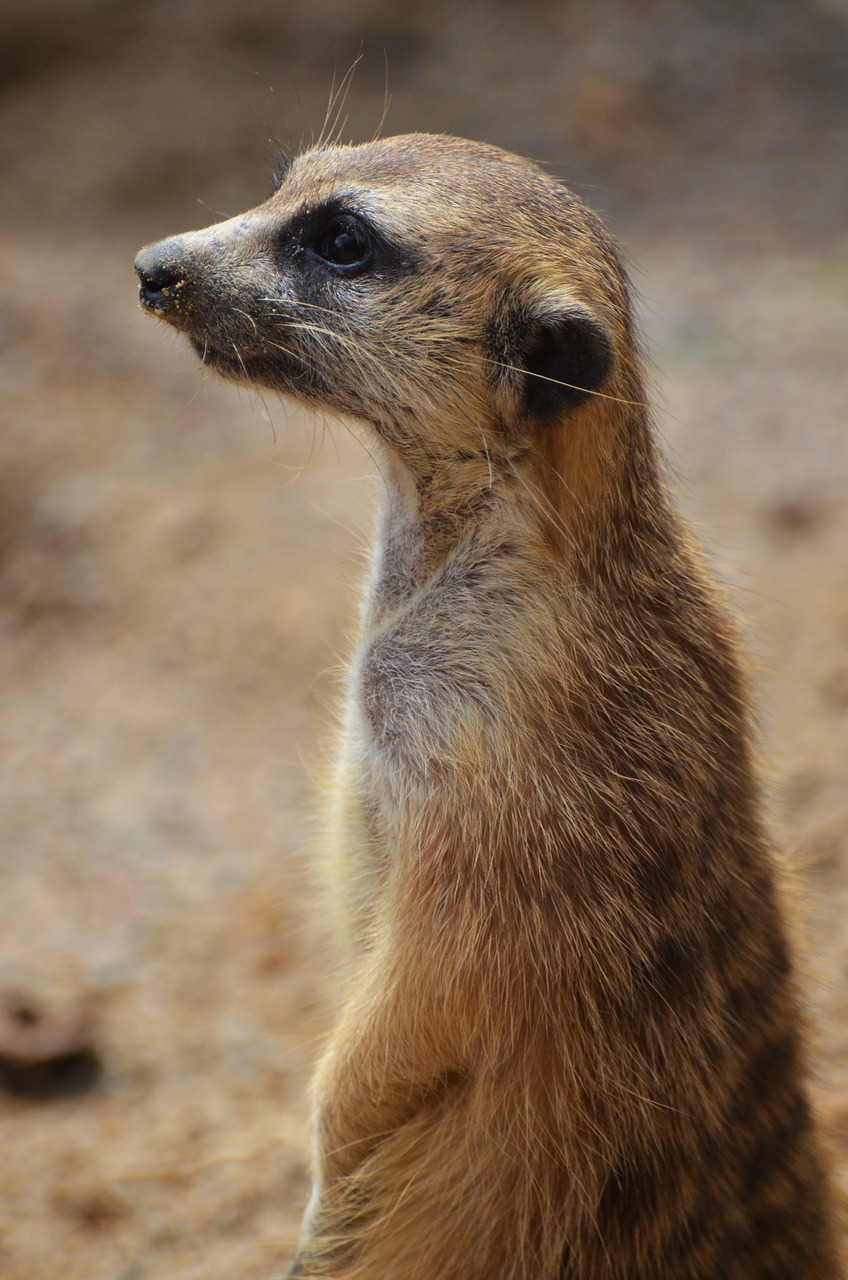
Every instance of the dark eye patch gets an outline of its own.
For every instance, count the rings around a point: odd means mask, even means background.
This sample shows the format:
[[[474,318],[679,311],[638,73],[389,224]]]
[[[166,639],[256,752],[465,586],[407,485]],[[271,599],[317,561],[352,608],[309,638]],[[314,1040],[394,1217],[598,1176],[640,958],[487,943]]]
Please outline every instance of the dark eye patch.
[[[399,243],[389,237],[365,215],[344,199],[332,199],[297,214],[280,235],[280,246],[287,256],[293,254],[326,276],[354,276],[373,271],[383,277],[409,272],[417,265],[421,252],[411,245]]]
[[[369,228],[358,216],[350,214],[339,214],[330,220],[329,224],[310,240],[304,242],[304,247],[331,267],[345,274],[357,273],[366,269],[374,259],[374,240]]]

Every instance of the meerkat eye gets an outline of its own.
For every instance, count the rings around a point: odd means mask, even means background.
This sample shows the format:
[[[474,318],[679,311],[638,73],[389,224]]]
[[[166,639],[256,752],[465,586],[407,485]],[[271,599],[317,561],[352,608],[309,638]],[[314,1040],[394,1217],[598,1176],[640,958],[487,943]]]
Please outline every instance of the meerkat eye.
[[[335,220],[318,235],[310,246],[315,254],[333,267],[350,273],[354,270],[362,270],[369,264],[373,256],[373,248],[371,240],[366,229],[358,219],[349,216],[344,218]]]

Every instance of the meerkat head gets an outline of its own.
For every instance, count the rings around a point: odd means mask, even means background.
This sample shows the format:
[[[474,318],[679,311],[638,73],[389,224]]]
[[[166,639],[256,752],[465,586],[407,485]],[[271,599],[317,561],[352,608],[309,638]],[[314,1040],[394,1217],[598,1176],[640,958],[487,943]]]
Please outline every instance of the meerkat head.
[[[448,137],[411,135],[354,146],[318,147],[292,160],[269,200],[239,217],[149,246],[136,259],[142,306],[187,335],[204,365],[227,377],[364,419],[402,456],[458,454],[486,442],[510,451],[582,412],[597,392],[614,386],[629,318],[626,288],[612,243],[598,218],[564,187],[530,163],[491,147]]]

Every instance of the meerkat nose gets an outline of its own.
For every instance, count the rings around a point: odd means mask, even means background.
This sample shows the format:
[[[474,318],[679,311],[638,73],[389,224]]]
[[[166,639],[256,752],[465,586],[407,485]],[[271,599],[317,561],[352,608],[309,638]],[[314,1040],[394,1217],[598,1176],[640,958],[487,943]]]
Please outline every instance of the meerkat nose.
[[[181,290],[185,283],[185,270],[173,254],[173,245],[169,240],[143,248],[133,263],[140,280],[140,300],[145,307],[160,314],[179,309]]]

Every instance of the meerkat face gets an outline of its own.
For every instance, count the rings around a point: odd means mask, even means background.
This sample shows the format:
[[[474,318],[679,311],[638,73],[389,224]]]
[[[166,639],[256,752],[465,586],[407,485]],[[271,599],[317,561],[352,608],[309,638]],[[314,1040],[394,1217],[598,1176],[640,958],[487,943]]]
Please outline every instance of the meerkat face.
[[[615,362],[615,330],[627,298],[614,252],[599,220],[564,188],[531,164],[493,148],[446,137],[412,135],[359,146],[318,148],[293,160],[271,198],[242,216],[147,247],[136,260],[142,306],[187,335],[203,363],[224,376],[363,419],[400,450],[424,440],[431,451],[455,451],[478,443],[481,430],[513,439],[568,416],[610,378]]]

